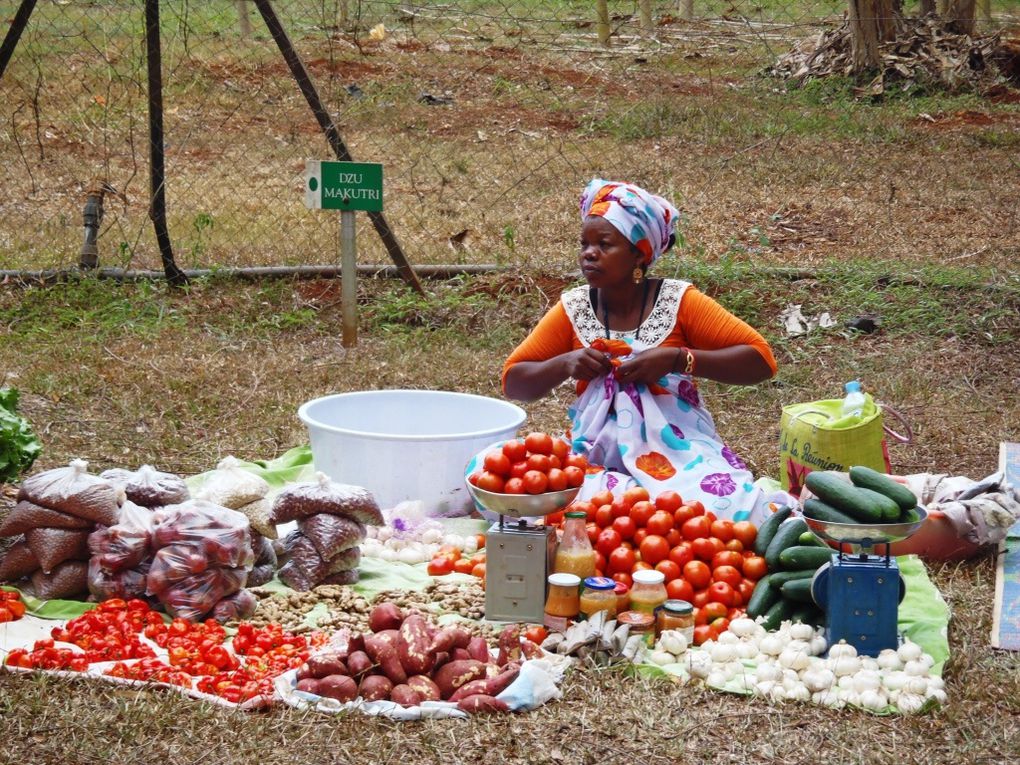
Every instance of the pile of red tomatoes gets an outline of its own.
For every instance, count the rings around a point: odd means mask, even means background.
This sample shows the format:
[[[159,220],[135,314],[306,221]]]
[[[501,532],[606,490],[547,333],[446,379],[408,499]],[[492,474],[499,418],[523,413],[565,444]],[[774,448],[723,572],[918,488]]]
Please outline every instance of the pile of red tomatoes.
[[[467,479],[471,484],[488,492],[511,494],[537,494],[581,487],[588,465],[585,457],[571,453],[567,442],[542,432],[532,432],[522,441],[514,439],[504,443],[501,448],[495,448],[484,455],[482,469],[472,473]]]

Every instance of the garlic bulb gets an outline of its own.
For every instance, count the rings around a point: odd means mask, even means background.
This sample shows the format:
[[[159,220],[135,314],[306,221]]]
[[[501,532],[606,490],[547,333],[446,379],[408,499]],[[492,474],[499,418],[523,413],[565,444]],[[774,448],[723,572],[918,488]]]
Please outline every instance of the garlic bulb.
[[[752,637],[755,633],[755,622],[748,618],[744,617],[733,620],[729,626],[729,631],[739,638],[747,638]]]
[[[688,651],[685,655],[685,665],[691,675],[702,679],[707,678],[712,668],[712,659],[708,654],[702,651]]]
[[[789,632],[791,638],[799,640],[809,641],[814,636],[814,629],[811,625],[804,623],[796,623],[791,626]]]
[[[920,712],[924,706],[925,700],[922,696],[901,692],[897,699],[896,706],[903,714],[915,714]]]
[[[805,669],[808,665],[809,654],[803,650],[797,650],[791,647],[786,647],[779,656],[779,662],[783,667],[795,670],[800,670]]]
[[[921,648],[918,644],[914,643],[909,640],[905,640],[903,644],[898,648],[897,652],[899,657],[902,662],[906,663],[920,659],[923,653]]]
[[[755,676],[759,682],[770,681],[778,681],[782,679],[783,675],[782,669],[779,665],[771,663],[759,663],[755,671]]]
[[[654,650],[648,656],[649,660],[653,663],[660,666],[675,663],[676,660],[674,654],[668,651],[662,650]]]
[[[807,670],[802,675],[802,681],[807,688],[812,692],[818,692],[826,690],[832,687],[835,682],[835,675],[830,670],[822,668],[815,670]]]
[[[759,648],[763,654],[774,656],[779,656],[787,643],[781,637],[775,634],[771,634],[764,637],[759,643]]]
[[[878,691],[882,686],[881,676],[877,672],[862,669],[853,675],[853,688],[857,693],[862,694],[867,691]]]
[[[867,710],[875,711],[879,711],[885,708],[888,702],[886,696],[877,690],[867,690],[860,693],[860,705]]]
[[[906,661],[903,671],[908,675],[915,676],[926,676],[928,673],[928,667],[921,662],[916,660]]]
[[[892,649],[884,649],[879,654],[877,658],[878,665],[882,670],[889,671],[893,671],[902,669],[903,663],[900,659],[896,650]]]
[[[833,659],[841,657],[857,657],[857,649],[852,645],[848,644],[844,639],[829,648],[829,657]]]
[[[929,685],[927,677],[915,675],[907,675],[906,682],[902,689],[904,692],[923,696],[927,693]]]
[[[830,669],[839,677],[847,675],[852,675],[860,670],[860,659],[854,655],[840,655],[833,659],[830,648]]]

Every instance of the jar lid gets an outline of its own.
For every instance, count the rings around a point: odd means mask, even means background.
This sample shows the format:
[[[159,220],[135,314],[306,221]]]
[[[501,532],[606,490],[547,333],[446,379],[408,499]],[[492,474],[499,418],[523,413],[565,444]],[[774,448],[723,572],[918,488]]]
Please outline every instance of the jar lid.
[[[554,573],[548,576],[548,583],[555,586],[576,587],[580,586],[580,577],[574,574],[562,572],[563,573]]]
[[[590,589],[604,591],[614,590],[617,583],[613,579],[606,577],[589,577],[584,579],[584,586]]]
[[[633,580],[636,584],[651,585],[655,585],[663,583],[665,579],[664,575],[661,571],[653,570],[638,570],[631,575]]]
[[[627,624],[633,627],[644,628],[651,628],[654,624],[656,619],[654,615],[650,613],[637,611],[625,611],[617,615],[617,620],[618,624]]]
[[[565,513],[565,518],[587,518],[587,513],[584,511],[570,511]]]
[[[625,594],[629,592],[630,588],[625,582],[616,582],[614,590],[617,595]]]
[[[687,601],[672,599],[666,601],[663,605],[664,610],[677,614],[689,614],[693,612],[693,605]]]

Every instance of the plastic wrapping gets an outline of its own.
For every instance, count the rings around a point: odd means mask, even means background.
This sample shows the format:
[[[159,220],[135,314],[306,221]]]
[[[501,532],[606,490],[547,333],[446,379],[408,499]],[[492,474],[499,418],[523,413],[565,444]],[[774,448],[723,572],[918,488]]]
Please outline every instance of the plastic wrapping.
[[[252,531],[270,539],[278,539],[278,534],[276,526],[272,519],[272,502],[266,498],[262,498],[242,506],[236,509],[248,518]]]
[[[88,571],[88,589],[90,593],[96,600],[101,601],[113,598],[129,599],[136,598],[144,598],[146,594],[146,582],[149,563],[144,563],[135,568],[112,572],[104,568],[97,557],[93,557],[89,562]]]
[[[85,593],[88,588],[88,562],[79,560],[70,560],[57,565],[49,574],[40,569],[32,574],[32,589],[35,596],[42,600],[61,599],[70,598]]]
[[[237,509],[266,496],[270,488],[268,483],[261,477],[244,469],[236,458],[229,456],[220,461],[199,490],[194,495],[196,499],[203,499],[231,509]]]
[[[342,571],[329,575],[318,584],[323,585],[328,584],[335,585],[352,585],[357,583],[360,578],[360,574],[359,570],[355,568],[350,570]]]
[[[222,623],[230,621],[236,621],[249,618],[256,610],[258,603],[257,599],[249,590],[243,589],[238,592],[223,599],[214,607],[210,615],[214,619]]]
[[[285,539],[288,554],[286,563],[297,567],[314,586],[321,582],[324,578],[332,574],[356,568],[360,564],[361,552],[359,547],[349,548],[328,559],[323,559],[309,539],[296,530]]]
[[[115,468],[102,472],[99,477],[107,480],[124,490],[127,499],[138,505],[149,508],[179,503],[189,499],[190,495],[187,485],[180,476],[159,471],[150,465],[142,465],[137,471]]]
[[[90,532],[83,530],[77,530],[53,528],[38,528],[27,531],[24,536],[29,548],[38,561],[43,572],[50,573],[60,564],[66,561],[75,560],[87,561],[89,557],[88,540]]]
[[[72,460],[67,467],[49,470],[31,476],[24,481],[18,495],[18,500],[25,500],[107,526],[117,524],[119,509],[125,498],[124,491],[108,481],[87,472],[88,463],[83,460]]]
[[[95,525],[92,521],[35,504],[27,500],[19,501],[0,524],[0,537],[7,537],[19,535],[33,528],[45,527],[71,529],[90,529]]]
[[[314,481],[295,485],[286,489],[278,494],[273,504],[273,514],[276,524],[324,513],[343,516],[367,525],[384,525],[384,519],[375,498],[368,490],[362,487],[333,482],[326,474],[318,472]]]
[[[341,552],[361,544],[366,537],[366,528],[364,524],[343,516],[321,513],[298,520],[298,528],[315,547],[321,558],[327,560],[331,559]]]
[[[184,544],[196,546],[209,560],[209,565],[232,567],[250,567],[253,562],[249,525],[246,517],[237,512],[204,500],[192,500],[181,504],[164,507],[152,513],[153,528],[152,545],[157,550],[167,546]]]
[[[14,543],[7,551],[0,562],[0,581],[15,581],[31,574],[40,568],[39,562],[24,540]]]
[[[251,588],[255,587],[259,587],[266,584],[272,580],[276,572],[276,565],[264,564],[254,566],[248,575],[246,586]]]
[[[193,621],[198,621],[206,617],[220,601],[244,587],[247,579],[247,569],[214,568],[189,577],[175,584],[163,593],[160,600],[170,615]]]
[[[88,545],[93,561],[101,565],[110,574],[137,567],[150,555],[151,531],[152,527],[150,511],[127,500],[122,508],[120,523],[110,527],[100,527],[89,536]]]
[[[300,592],[304,592],[312,589],[317,583],[313,581],[292,561],[287,561],[279,570],[278,574],[280,581],[292,589]]]

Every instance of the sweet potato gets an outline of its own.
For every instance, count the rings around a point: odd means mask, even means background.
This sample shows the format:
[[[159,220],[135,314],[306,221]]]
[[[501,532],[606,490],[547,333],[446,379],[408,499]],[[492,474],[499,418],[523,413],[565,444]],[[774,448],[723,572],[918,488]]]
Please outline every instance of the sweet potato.
[[[427,621],[420,614],[412,614],[406,617],[399,630],[396,645],[397,656],[408,675],[424,674],[430,671],[435,659],[435,652],[429,650],[430,642],[427,629]]]
[[[416,675],[408,678],[407,685],[420,694],[423,700],[428,701],[440,701],[441,695],[438,687],[429,677],[422,675]]]
[[[506,703],[492,696],[481,694],[477,694],[460,699],[457,705],[457,708],[470,714],[484,714],[502,712],[509,712],[510,710]]]
[[[366,638],[366,652],[371,660],[379,666],[385,676],[395,685],[406,683],[407,675],[401,663],[396,649],[378,635],[371,635]]]
[[[355,678],[359,678],[363,675],[371,670],[375,666],[371,658],[363,651],[358,650],[349,655],[346,664],[350,675]]]
[[[466,697],[478,694],[495,697],[513,682],[519,674],[520,670],[519,666],[508,665],[509,669],[502,671],[496,676],[477,679],[463,685],[450,697],[450,701],[457,702]]]
[[[450,651],[454,648],[462,648],[467,649],[472,638],[471,633],[462,627],[450,626],[439,630],[428,649],[431,652],[436,653],[444,651]],[[478,658],[473,656],[470,658]]]
[[[405,684],[395,685],[390,694],[391,700],[405,707],[418,706],[422,702],[423,698],[421,694],[409,685]]]
[[[342,702],[352,701],[358,694],[358,686],[351,677],[344,675],[330,675],[323,678],[318,681],[318,695],[335,699]]]
[[[364,651],[364,634],[360,633],[352,633],[348,638],[346,646],[346,655],[341,651],[340,653],[341,657],[345,662],[347,659],[347,655],[356,651]]]
[[[307,665],[311,674],[310,676],[316,678],[323,678],[330,675],[348,675],[349,673],[347,668],[343,661],[334,653],[326,653],[312,656],[307,661]]]
[[[296,680],[299,682],[308,679],[316,679],[307,662],[301,665],[297,670],[296,675]]]
[[[433,676],[434,681],[440,690],[441,697],[448,700],[456,690],[463,685],[484,676],[485,672],[485,665],[479,661],[469,660],[451,661],[436,670]]]
[[[487,679],[477,679],[464,684],[453,693],[448,700],[452,702],[458,702],[463,698],[474,695],[485,694],[489,680]]]
[[[529,659],[539,659],[543,657],[544,653],[543,649],[537,644],[526,638],[521,641],[521,648],[524,658]]]
[[[395,648],[399,637],[399,629],[386,629],[388,630],[383,630],[375,634],[375,637],[381,639]],[[372,636],[365,636],[367,638]]]
[[[503,666],[509,662],[520,658],[521,654],[521,648],[520,641],[521,633],[519,625],[510,624],[505,627],[499,637],[498,642],[499,653],[497,662],[499,666]]]
[[[393,684],[385,676],[379,675],[369,675],[362,679],[361,683],[358,689],[359,695],[367,701],[388,700],[393,688]]]
[[[490,661],[490,653],[487,643],[483,637],[477,636],[470,639],[466,647],[466,649],[472,659],[483,662]]]
[[[468,660],[474,658],[466,648],[457,647],[452,649],[450,656],[451,661]]]
[[[436,671],[440,667],[449,662],[450,658],[449,653],[445,652],[441,652],[436,654],[432,669],[432,674],[434,675]]]
[[[377,633],[384,630],[395,629],[399,629],[404,619],[404,616],[400,608],[395,604],[391,602],[384,602],[374,607],[370,613],[369,618],[369,627],[372,632]]]
[[[319,692],[319,680],[310,678],[299,679],[296,685],[297,690],[309,693],[315,695],[321,695]]]

